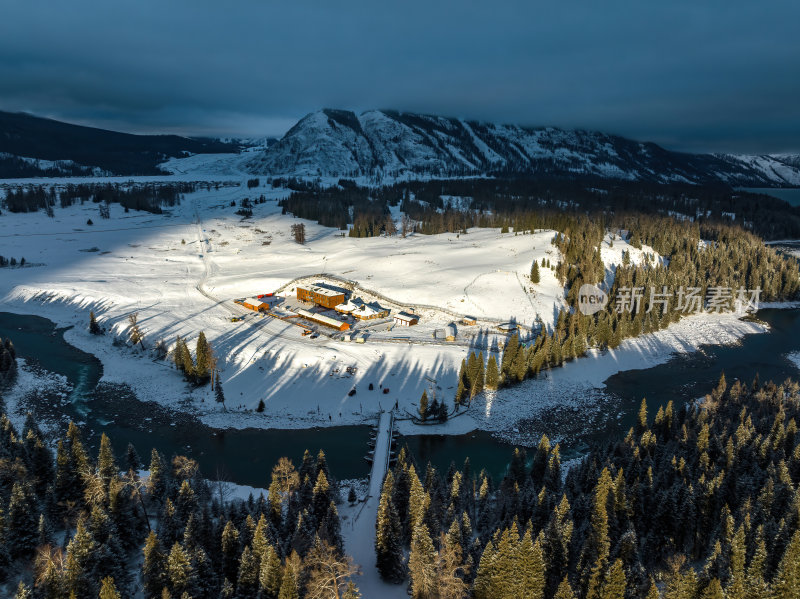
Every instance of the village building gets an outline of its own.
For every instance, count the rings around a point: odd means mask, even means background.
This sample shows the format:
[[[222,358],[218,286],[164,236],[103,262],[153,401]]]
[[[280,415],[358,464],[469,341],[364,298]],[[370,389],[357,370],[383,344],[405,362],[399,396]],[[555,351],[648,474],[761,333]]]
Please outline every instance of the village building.
[[[334,308],[337,312],[350,315],[359,320],[370,320],[380,318],[384,318],[388,316],[390,311],[375,302],[366,303],[359,298],[349,300],[347,303],[339,304]]]
[[[437,339],[442,339],[449,342],[455,341],[457,334],[457,329],[454,324],[450,324],[443,328],[436,329],[433,336]]]
[[[328,288],[319,283],[307,286],[298,285],[296,291],[298,300],[315,303],[326,308],[332,309],[345,302],[345,293],[342,291]]]
[[[297,314],[301,317],[309,321],[316,323],[342,331],[346,331],[350,328],[349,324],[321,314],[316,314],[305,310],[301,309],[297,310]]]
[[[234,300],[234,302],[248,309],[256,311],[264,311],[268,310],[270,306],[257,297],[249,297],[241,299],[237,300]]]
[[[394,324],[398,326],[412,326],[418,324],[419,318],[417,315],[401,312],[394,315]]]

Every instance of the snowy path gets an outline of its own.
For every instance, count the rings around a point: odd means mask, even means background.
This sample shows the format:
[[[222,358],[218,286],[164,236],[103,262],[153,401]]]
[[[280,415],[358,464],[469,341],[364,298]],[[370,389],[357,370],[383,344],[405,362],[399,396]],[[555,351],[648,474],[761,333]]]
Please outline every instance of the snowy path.
[[[343,528],[343,535],[345,539],[345,550],[361,568],[362,574],[357,581],[364,599],[379,599],[385,597],[407,597],[405,585],[390,585],[381,580],[375,566],[375,552],[374,548],[376,519],[381,489],[388,467],[394,419],[391,412],[383,411],[380,416],[367,498],[365,503],[354,515],[350,523]]]

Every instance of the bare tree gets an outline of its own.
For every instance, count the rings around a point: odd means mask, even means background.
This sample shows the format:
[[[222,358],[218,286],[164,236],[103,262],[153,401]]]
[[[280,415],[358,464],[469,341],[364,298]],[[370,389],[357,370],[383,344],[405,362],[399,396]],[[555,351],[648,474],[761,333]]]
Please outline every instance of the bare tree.
[[[439,599],[463,599],[468,595],[469,586],[462,577],[468,574],[470,568],[469,564],[464,564],[462,558],[462,549],[458,544],[448,542],[446,534],[442,533],[440,540],[440,550],[436,559],[437,578],[439,590],[438,595]]]
[[[35,560],[35,583],[37,587],[44,588],[46,592],[60,591],[65,583],[66,572],[67,568],[66,557],[61,547],[50,545],[40,546],[37,550],[37,554]],[[56,596],[55,594],[51,595],[48,592],[48,596]]]
[[[305,233],[305,227],[304,223],[299,223],[291,225],[291,232],[294,238],[295,242],[300,244],[304,244],[306,240]]]
[[[285,457],[281,457],[278,462],[273,468],[272,473],[272,479],[281,493],[287,495],[295,490],[299,485],[299,476],[291,460]]]
[[[140,344],[143,350],[145,349],[143,341],[144,335],[141,331],[138,324],[138,311],[130,314],[128,318],[129,322],[129,332],[130,340],[134,346]]]
[[[174,477],[180,480],[193,480],[197,474],[199,469],[199,464],[193,459],[183,456],[175,456],[172,461],[173,471]]]
[[[406,213],[403,214],[401,221],[401,234],[404,239],[412,230],[412,221]]]
[[[359,569],[353,562],[352,558],[348,556],[341,556],[336,549],[325,541],[317,540],[308,555],[305,562],[310,569],[306,598],[311,599],[342,599],[353,576],[360,573]]]
[[[394,220],[391,214],[386,216],[384,227],[385,232],[387,236],[393,236],[397,234],[397,228]]]

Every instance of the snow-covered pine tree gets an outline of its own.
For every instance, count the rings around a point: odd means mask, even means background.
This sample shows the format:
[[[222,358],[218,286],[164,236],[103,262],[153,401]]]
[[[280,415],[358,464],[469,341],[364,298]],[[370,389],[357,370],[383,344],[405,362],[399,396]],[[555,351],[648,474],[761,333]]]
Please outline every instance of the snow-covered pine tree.
[[[392,499],[392,492],[395,479],[390,471],[384,480],[377,513],[375,547],[376,553],[376,566],[382,579],[397,584],[401,583],[405,578],[405,569],[400,536],[401,535],[399,518]]]
[[[414,599],[425,599],[435,596],[438,585],[436,566],[436,553],[427,526],[421,521],[414,527],[408,564],[411,581],[411,594]]]

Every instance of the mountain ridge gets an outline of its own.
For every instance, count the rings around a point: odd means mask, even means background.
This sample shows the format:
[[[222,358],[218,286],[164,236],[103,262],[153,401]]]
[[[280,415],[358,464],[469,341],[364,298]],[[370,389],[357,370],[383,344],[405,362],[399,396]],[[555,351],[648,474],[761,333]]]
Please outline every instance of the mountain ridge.
[[[26,176],[50,176],[60,169],[67,174],[83,175],[98,171],[118,175],[147,175],[165,173],[157,166],[166,159],[190,154],[238,151],[240,146],[211,139],[182,137],[177,135],[139,135],[68,123],[25,113],[0,112],[0,177],[19,176],[20,171]],[[44,167],[39,161],[46,161]]]
[[[278,141],[262,152],[256,152],[242,161],[241,168],[250,174],[304,176],[369,176],[379,178],[475,175],[585,177],[663,182],[707,183],[722,182],[735,186],[800,186],[800,157],[789,154],[760,155],[698,154],[671,151],[651,142],[641,142],[602,132],[493,123],[389,110],[368,110],[361,113],[337,109],[322,109],[305,115]]]

